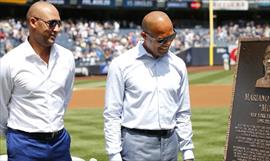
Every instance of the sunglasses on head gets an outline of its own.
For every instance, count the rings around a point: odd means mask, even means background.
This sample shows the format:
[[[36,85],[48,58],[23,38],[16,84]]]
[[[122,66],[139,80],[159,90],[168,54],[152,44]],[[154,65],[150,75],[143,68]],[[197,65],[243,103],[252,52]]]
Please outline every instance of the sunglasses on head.
[[[35,17],[34,18],[43,22],[49,25],[47,26],[51,29],[53,29],[58,25],[59,28],[61,25],[61,20],[50,20],[46,21],[41,18]]]
[[[174,30],[173,29],[174,33],[164,38],[158,39],[160,38],[157,39],[152,36],[152,35],[147,32],[145,32],[145,33],[155,40],[161,45],[169,41],[171,41],[175,39],[177,32]]]

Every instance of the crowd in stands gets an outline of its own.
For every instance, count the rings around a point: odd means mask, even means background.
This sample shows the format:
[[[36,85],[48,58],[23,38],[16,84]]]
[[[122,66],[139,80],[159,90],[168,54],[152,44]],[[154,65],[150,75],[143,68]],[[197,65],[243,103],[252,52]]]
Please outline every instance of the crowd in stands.
[[[132,23],[127,24],[123,29],[118,21],[95,22],[77,19],[79,20],[64,20],[62,24],[62,30],[57,39],[57,42],[61,45],[73,51],[77,65],[92,65],[110,62],[110,60],[136,45],[137,42],[141,39],[140,34],[140,26]],[[216,27],[214,36],[215,46],[222,46],[235,45],[239,37],[270,37],[270,26],[267,24],[257,24],[253,21],[247,21],[249,22],[235,23],[228,23],[224,25]],[[24,41],[27,37],[27,26],[25,21],[12,19],[8,19],[6,20],[0,20],[0,57],[16,46]],[[200,26],[196,26],[193,28],[176,28],[177,36],[172,45],[171,51],[179,51],[187,49],[191,47],[205,47],[209,46],[209,29]]]

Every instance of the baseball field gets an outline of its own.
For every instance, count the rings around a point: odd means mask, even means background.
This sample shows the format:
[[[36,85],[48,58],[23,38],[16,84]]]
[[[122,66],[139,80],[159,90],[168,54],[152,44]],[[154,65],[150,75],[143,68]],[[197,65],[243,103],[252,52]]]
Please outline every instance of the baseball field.
[[[224,149],[226,138],[227,125],[230,108],[231,100],[233,78],[234,70],[224,71],[222,67],[193,67],[188,69],[189,73],[190,90],[192,111],[193,139],[195,146],[195,156],[197,161],[223,161]],[[108,161],[104,146],[103,121],[102,113],[103,113],[105,82],[106,76],[93,76],[91,77],[82,77],[76,78],[73,96],[65,117],[65,126],[68,130],[72,138],[71,149],[72,155],[85,159],[87,161],[91,158],[95,158],[99,161]],[[0,138],[0,154],[6,154],[5,142],[5,138]]]

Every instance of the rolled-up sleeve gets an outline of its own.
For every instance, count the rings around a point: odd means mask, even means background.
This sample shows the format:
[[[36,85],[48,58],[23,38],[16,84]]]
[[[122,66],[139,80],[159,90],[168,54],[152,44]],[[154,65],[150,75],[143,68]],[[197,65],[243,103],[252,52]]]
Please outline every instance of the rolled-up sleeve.
[[[183,154],[183,158],[184,160],[189,159],[193,159],[194,157],[193,151],[194,147],[192,140],[193,133],[192,132],[191,116],[190,103],[189,88],[187,72],[186,69],[183,73],[183,80],[181,85],[181,89],[179,95],[180,101],[180,105],[179,110],[176,115],[176,131],[178,135],[179,141],[180,150]]]
[[[0,135],[4,135],[6,131],[7,127],[8,111],[8,104],[10,100],[11,96],[11,93],[13,88],[13,84],[11,80],[11,72],[8,64],[7,61],[6,61],[2,59],[4,58],[0,59]]]
[[[110,65],[107,77],[106,88],[105,100],[104,117],[104,129],[106,146],[106,150],[110,157],[111,158],[116,158],[113,156],[119,156],[121,149],[122,151],[121,142],[121,118],[123,105],[124,89],[124,82],[122,76],[120,67],[118,66],[116,61],[113,61]]]

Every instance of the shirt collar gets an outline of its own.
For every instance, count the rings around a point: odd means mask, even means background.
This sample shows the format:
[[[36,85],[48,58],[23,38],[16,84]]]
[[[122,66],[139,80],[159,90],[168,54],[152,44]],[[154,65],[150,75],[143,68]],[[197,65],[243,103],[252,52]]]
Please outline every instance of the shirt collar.
[[[24,49],[25,56],[28,57],[36,56],[37,54],[36,53],[30,44],[28,40],[27,38],[23,45],[25,46]]]
[[[134,57],[139,58],[144,56],[153,57],[150,53],[147,52],[143,45],[143,41],[139,41],[136,46],[136,49],[139,51],[137,52],[138,54]],[[168,53],[162,57],[170,56],[171,52],[169,50]]]
[[[26,41],[24,43],[25,49],[24,47],[25,51],[25,56],[28,57],[38,56],[37,54],[32,47],[27,38]],[[50,56],[51,56],[55,57],[58,51],[55,44],[53,44],[50,52]]]
[[[146,51],[143,45],[143,41],[139,41],[136,46],[136,48],[138,51],[136,57],[137,58],[139,58],[146,55],[149,56],[151,56],[151,54]]]

